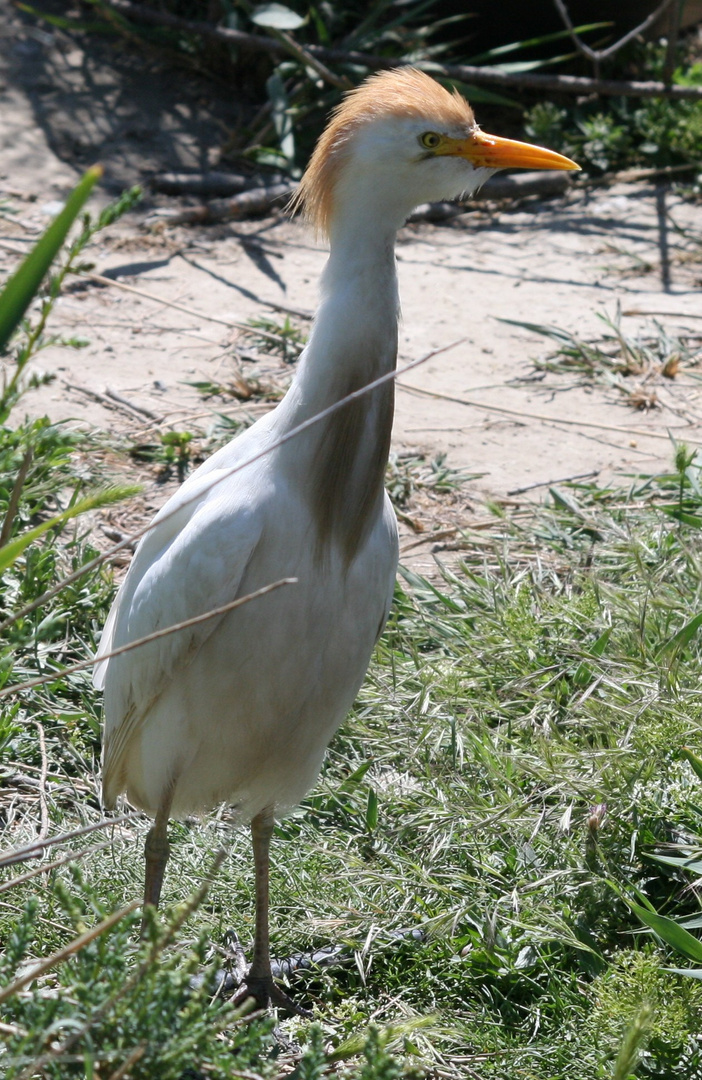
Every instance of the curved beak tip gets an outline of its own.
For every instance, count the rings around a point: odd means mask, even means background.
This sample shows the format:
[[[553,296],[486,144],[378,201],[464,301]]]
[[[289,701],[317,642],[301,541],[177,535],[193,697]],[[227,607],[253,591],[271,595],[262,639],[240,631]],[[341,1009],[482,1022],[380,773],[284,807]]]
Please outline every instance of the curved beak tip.
[[[573,171],[582,171],[577,163],[557,152],[536,145],[489,135],[478,130],[462,148],[462,154],[477,167],[486,167],[496,169],[512,168],[545,169]]]

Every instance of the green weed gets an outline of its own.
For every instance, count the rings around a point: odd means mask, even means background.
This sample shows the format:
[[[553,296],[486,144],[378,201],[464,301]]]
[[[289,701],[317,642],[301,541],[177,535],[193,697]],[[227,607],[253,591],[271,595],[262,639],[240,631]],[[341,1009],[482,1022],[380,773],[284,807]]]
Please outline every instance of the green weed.
[[[586,170],[596,175],[633,166],[658,168],[684,164],[699,166],[702,141],[702,101],[673,102],[669,99],[645,99],[613,98],[605,106],[599,98],[572,106],[559,105],[552,102],[539,102],[525,113],[525,132],[534,142],[556,149],[573,158]],[[665,45],[652,42],[633,50],[628,56],[628,71],[637,70],[650,79],[661,79],[663,72]],[[702,63],[693,59],[675,70],[672,82],[679,85],[702,86]]]

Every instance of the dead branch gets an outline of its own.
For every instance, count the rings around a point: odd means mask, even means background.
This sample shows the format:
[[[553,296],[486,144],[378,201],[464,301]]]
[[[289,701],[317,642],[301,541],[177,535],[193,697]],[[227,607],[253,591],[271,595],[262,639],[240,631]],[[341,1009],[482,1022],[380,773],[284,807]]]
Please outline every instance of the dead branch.
[[[586,420],[579,417],[554,416],[480,402],[474,399],[441,393],[410,384],[398,382],[398,388],[407,392],[450,402],[491,412],[512,416],[518,421],[535,420],[546,424],[577,426],[624,434],[631,438],[645,438],[670,440],[670,431],[662,432]],[[702,444],[700,438],[685,434],[685,440],[697,446]],[[680,433],[676,431],[676,436]]]
[[[596,77],[599,77],[599,65],[601,61],[613,55],[637,36],[646,32],[663,14],[674,0],[663,0],[655,10],[639,24],[607,48],[600,50],[594,50],[583,41],[577,33],[567,10],[564,0],[554,0],[555,6],[575,46],[579,52],[594,63]]]
[[[105,394],[108,398],[122,405],[132,412],[159,422],[161,418],[155,413],[147,408],[131,401],[110,387],[106,387]]]
[[[238,194],[253,185],[253,179],[240,174],[217,171],[209,171],[202,173],[163,173],[154,175],[150,181],[150,187],[154,190],[170,195],[188,194],[212,197],[228,197]]]
[[[42,858],[46,848],[65,843],[103,828],[112,828],[116,825],[137,819],[140,815],[134,811],[115,818],[105,819],[53,837],[34,842],[25,847],[0,853],[0,866],[7,866],[37,858]]]
[[[139,408],[134,406],[121,396],[109,391],[102,393],[96,390],[72,382],[64,381],[63,385],[69,390],[80,393],[101,404],[111,409],[116,409],[124,413],[133,419],[135,415],[140,416],[142,412]],[[149,414],[150,418],[159,419],[153,414]]]
[[[431,74],[478,85],[489,85],[501,87],[524,87],[542,91],[579,95],[598,94],[607,96],[658,97],[698,100],[702,99],[702,87],[667,85],[663,82],[606,80],[576,76],[505,72],[495,68],[468,65],[442,65],[431,63]],[[272,38],[223,27],[217,27],[205,22],[183,19],[166,12],[144,7],[129,0],[105,0],[105,7],[111,7],[122,15],[147,24],[174,28],[206,38],[283,57],[289,55],[289,46]],[[310,45],[305,47],[309,54],[322,62],[352,64],[375,70],[392,68],[412,64],[421,68],[421,62],[390,58],[359,52]]]
[[[267,213],[276,206],[281,206],[292,194],[296,186],[290,182],[270,186],[251,189],[229,199],[213,200],[196,207],[187,208],[179,211],[157,211],[147,219],[146,225],[165,223],[169,225],[184,224],[208,224],[229,220],[246,218],[252,215]]]
[[[46,791],[46,784],[48,773],[48,759],[46,749],[46,745],[43,728],[41,723],[35,721],[35,725],[37,729],[40,746],[42,764],[41,768],[39,784],[39,794],[41,817],[41,825],[35,843],[43,842],[48,835],[49,829],[49,815]]]
[[[228,613],[249,602],[256,600],[282,586],[297,583],[298,578],[284,578],[226,604],[209,610],[203,614],[159,630],[130,642],[102,655],[93,655],[88,659],[69,666],[58,672],[53,672],[22,683],[3,688],[0,692],[0,697],[16,693],[55,681],[60,676],[62,677],[97,666],[112,658],[133,650],[182,630]]]

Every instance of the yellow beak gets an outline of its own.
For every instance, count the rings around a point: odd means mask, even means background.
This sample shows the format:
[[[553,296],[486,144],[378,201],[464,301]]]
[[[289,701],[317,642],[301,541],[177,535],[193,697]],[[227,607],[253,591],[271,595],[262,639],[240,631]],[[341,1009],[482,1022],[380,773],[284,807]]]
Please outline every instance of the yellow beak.
[[[580,166],[566,157],[553,151],[533,145],[488,134],[478,130],[467,139],[447,139],[437,152],[441,154],[461,156],[467,159],[476,168],[483,167],[495,169],[514,168],[580,170]]]

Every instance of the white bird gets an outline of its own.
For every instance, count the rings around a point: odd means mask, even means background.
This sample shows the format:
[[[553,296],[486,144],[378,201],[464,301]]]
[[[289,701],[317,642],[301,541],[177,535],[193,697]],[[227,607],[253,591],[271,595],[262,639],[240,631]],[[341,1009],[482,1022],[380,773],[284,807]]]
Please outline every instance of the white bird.
[[[215,618],[104,661],[96,668],[96,685],[104,688],[103,797],[109,809],[121,793],[156,820],[146,842],[145,905],[158,903],[168,851],[167,819],[197,814],[227,801],[251,824],[256,876],[256,924],[253,961],[242,992],[264,1007],[271,1001],[292,1007],[271,976],[268,930],[268,849],[275,819],[300,801],[315,781],[328,743],[354,701],[390,607],[398,557],[397,523],[383,484],[393,417],[393,382],[382,385],[281,446],[275,443],[294,427],[395,367],[399,305],[394,253],[396,232],[417,204],[475,192],[494,171],[507,167],[578,169],[574,163],[554,152],[482,133],[467,102],[417,70],[405,68],[374,75],[344,97],[320,139],[300,185],[297,202],[330,244],[330,256],[322,278],[321,303],[293,385],[278,407],[215,454],[193,474],[163,508],[139,546],[103,630],[99,657],[148,634],[213,609],[287,576],[298,582]],[[237,473],[230,470],[269,447],[271,451]]]

